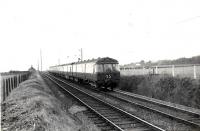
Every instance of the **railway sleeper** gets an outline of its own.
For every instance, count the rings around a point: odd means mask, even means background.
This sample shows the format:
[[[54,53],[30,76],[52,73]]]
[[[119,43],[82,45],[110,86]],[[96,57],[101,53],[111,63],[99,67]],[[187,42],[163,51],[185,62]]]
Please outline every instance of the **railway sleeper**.
[[[98,104],[97,104],[92,107],[96,108],[106,108],[104,107],[102,106]],[[107,110],[109,108],[107,107],[106,107]]]
[[[89,112],[84,112],[85,115],[97,115],[95,113],[91,112],[87,111]]]
[[[99,108],[95,109],[99,112],[101,112],[101,114],[109,114],[110,112],[109,113],[110,110],[105,108],[97,109]]]
[[[93,123],[99,127],[106,126],[110,126],[108,124],[104,122],[105,123]]]
[[[84,114],[88,116],[86,117],[94,117],[92,116],[97,117],[99,117],[95,114]]]
[[[93,105],[93,108],[95,108],[99,110],[111,110],[106,107],[99,107],[101,106],[94,107]]]
[[[124,116],[117,115],[115,116],[111,116],[106,118],[113,119],[120,119],[118,118],[122,119],[126,119],[128,117]]]
[[[97,118],[97,116],[88,116],[88,118]]]
[[[116,118],[111,120],[111,121],[115,123],[117,122],[126,121],[134,121],[128,118],[121,120],[123,119]]]
[[[189,120],[191,121],[198,124],[200,127],[200,120],[198,119],[192,119],[194,120]]]
[[[105,126],[107,127],[100,127],[102,131],[107,131],[110,130],[108,131],[113,130],[113,128],[109,126]],[[115,131],[116,131],[116,130],[115,129]]]
[[[118,121],[120,122],[116,122],[114,123],[118,125],[129,124],[140,124],[138,122],[132,121]]]
[[[194,122],[198,121],[197,122],[199,121],[200,123],[200,118],[191,118],[187,120],[192,121],[196,121]]]
[[[104,125],[103,124],[101,125],[96,125],[102,129],[108,129],[106,130],[112,129],[114,128],[109,125],[108,124]]]
[[[94,124],[100,124],[105,123],[105,121],[95,121]]]
[[[103,120],[97,117],[92,117],[94,118],[88,118],[91,119],[93,121],[101,121]]]
[[[106,114],[103,116],[107,117],[118,116],[120,116],[118,114]]]
[[[149,128],[145,128],[144,125],[138,124],[139,125],[135,124],[123,124],[119,126],[122,127],[120,128],[127,129],[134,128],[134,131],[135,131],[135,129],[139,130],[140,128],[141,131],[146,130]]]
[[[200,118],[192,118],[192,117],[187,120],[191,121],[200,121]]]
[[[109,111],[111,110],[107,108],[103,109],[97,109],[99,108],[95,109],[98,111],[102,111],[100,112],[105,111]]]

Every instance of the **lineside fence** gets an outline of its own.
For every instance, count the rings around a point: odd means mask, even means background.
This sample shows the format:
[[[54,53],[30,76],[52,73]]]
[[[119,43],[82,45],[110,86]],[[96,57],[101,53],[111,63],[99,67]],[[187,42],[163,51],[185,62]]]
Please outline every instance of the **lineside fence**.
[[[22,71],[24,72],[19,72],[5,73],[1,73],[0,75],[0,79],[1,95],[1,102],[5,100],[6,98],[11,92],[14,88],[18,87],[20,83],[28,79],[28,78],[30,74],[30,72],[28,71]]]
[[[190,64],[186,65],[166,65],[154,66],[144,67],[146,66],[140,67],[120,67],[120,71],[121,75],[129,76],[134,75],[145,75],[150,74],[154,75],[161,74],[166,74],[170,75],[174,77],[174,76],[185,77],[190,77],[196,79],[200,79],[200,64]]]

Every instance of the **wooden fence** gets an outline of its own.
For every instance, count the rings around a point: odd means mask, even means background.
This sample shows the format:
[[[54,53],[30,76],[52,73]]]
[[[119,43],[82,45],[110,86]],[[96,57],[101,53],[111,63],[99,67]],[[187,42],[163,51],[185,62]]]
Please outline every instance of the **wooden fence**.
[[[186,77],[190,77],[196,79],[200,79],[200,64],[189,64],[185,65],[166,65],[154,66],[144,67],[146,66],[140,67],[121,67],[120,70],[121,75],[129,76],[132,75],[138,75],[155,74],[166,74],[174,76]]]
[[[27,71],[28,72],[16,73],[5,73],[0,75],[0,79],[1,95],[1,102],[5,100],[6,98],[11,92],[14,88],[18,87],[20,83],[28,79],[30,73]]]

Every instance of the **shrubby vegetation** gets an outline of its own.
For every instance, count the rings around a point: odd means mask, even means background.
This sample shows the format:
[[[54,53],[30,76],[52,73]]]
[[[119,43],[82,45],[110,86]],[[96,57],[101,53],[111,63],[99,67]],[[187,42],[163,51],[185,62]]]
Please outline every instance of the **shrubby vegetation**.
[[[200,80],[195,80],[191,78],[186,78],[188,77],[182,78],[178,77],[174,77],[167,75],[147,75],[145,76],[122,76],[121,79],[120,86],[119,86],[122,90],[131,92],[162,100],[171,102],[184,105],[189,106],[200,109]]]
[[[190,58],[186,58],[182,57],[184,58],[180,58],[173,60],[161,60],[154,62],[150,61],[144,62],[146,61],[142,60],[139,62],[128,64],[123,66],[126,67],[132,67],[137,66],[135,65],[139,63],[141,67],[142,66],[150,66],[165,65],[173,65],[188,64],[200,64],[200,56],[195,56]]]

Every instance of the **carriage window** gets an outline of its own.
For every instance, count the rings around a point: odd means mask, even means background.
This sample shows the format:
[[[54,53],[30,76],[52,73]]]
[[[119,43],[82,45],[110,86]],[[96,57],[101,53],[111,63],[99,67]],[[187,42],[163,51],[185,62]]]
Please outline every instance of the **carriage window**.
[[[96,72],[103,72],[103,65],[96,65]]]

